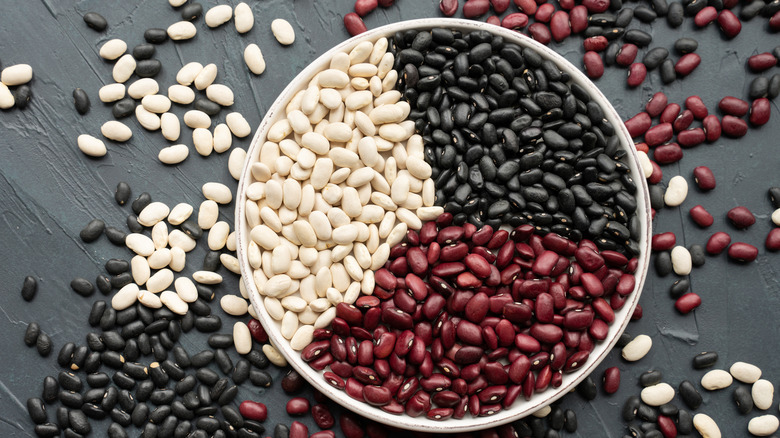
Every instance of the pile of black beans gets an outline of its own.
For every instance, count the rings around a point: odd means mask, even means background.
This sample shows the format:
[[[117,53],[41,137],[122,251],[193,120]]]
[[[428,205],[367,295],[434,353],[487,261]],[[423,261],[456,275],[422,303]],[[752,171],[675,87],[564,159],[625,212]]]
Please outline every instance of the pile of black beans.
[[[400,71],[398,89],[411,106],[410,118],[424,139],[426,160],[432,167],[436,189],[436,203],[454,215],[455,224],[472,223],[478,227],[486,224],[496,228],[503,224],[514,226],[529,223],[535,226],[539,234],[553,232],[575,241],[585,238],[594,241],[600,249],[618,251],[631,256],[638,255],[639,219],[635,214],[637,186],[623,160],[627,154],[601,108],[589,95],[552,61],[546,60],[536,51],[520,47],[486,31],[467,33],[438,28],[431,31],[410,31],[395,33],[390,46],[396,56],[396,69]]]

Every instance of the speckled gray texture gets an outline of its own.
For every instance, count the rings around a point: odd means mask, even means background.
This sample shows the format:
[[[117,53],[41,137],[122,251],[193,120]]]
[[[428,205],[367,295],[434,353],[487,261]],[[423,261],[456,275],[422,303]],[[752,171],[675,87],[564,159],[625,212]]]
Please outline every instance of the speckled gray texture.
[[[57,374],[56,353],[66,341],[82,343],[87,332],[86,314],[97,295],[87,300],[70,291],[69,281],[78,275],[93,280],[109,258],[131,258],[129,250],[112,246],[105,237],[86,245],[77,238],[81,228],[96,216],[121,229],[130,206],[118,207],[112,199],[117,182],[126,180],[133,189],[133,198],[143,191],[170,205],[186,201],[197,207],[202,200],[199,187],[206,181],[232,182],[227,170],[227,153],[203,158],[193,151],[183,164],[170,168],[157,162],[157,151],[168,144],[159,133],[148,133],[131,118],[126,119],[135,135],[126,145],[107,142],[108,156],[91,160],[78,151],[75,140],[81,132],[99,136],[100,125],[111,118],[110,107],[99,102],[97,88],[111,82],[111,65],[97,56],[99,46],[112,37],[126,40],[129,50],[143,42],[142,33],[148,27],[165,27],[181,18],[164,0],[120,1],[36,0],[22,3],[5,1],[0,20],[0,58],[3,66],[27,62],[34,68],[33,100],[28,110],[0,112],[2,135],[0,150],[0,276],[4,296],[0,300],[2,344],[0,364],[0,437],[34,436],[25,406],[26,398],[40,395],[43,377]],[[676,387],[685,378],[697,384],[703,372],[693,370],[689,360],[699,351],[716,350],[721,354],[717,366],[726,369],[738,359],[759,365],[772,383],[780,383],[778,312],[780,308],[780,254],[767,254],[762,244],[771,226],[766,188],[779,182],[777,103],[773,103],[773,120],[739,140],[724,139],[686,151],[682,163],[664,167],[664,182],[677,173],[689,179],[690,195],[681,208],[660,211],[655,222],[655,232],[674,231],[683,244],[704,244],[711,233],[723,228],[736,240],[759,246],[759,260],[744,267],[727,261],[725,255],[710,258],[691,274],[692,290],[702,295],[703,306],[688,316],[677,315],[667,291],[674,278],[649,276],[641,302],[645,318],[628,326],[630,334],[648,333],[655,343],[649,356],[629,366],[615,351],[592,377],[599,382],[604,368],[618,365],[624,381],[619,392],[588,403],[572,393],[560,403],[578,413],[580,437],[621,437],[625,432],[619,413],[624,398],[640,391],[635,379],[647,369],[662,369],[665,381]],[[273,0],[251,3],[257,22],[250,33],[239,36],[231,23],[212,31],[201,20],[197,21],[198,35],[191,41],[158,45],[156,57],[164,63],[159,79],[162,91],[174,82],[175,72],[186,62],[216,63],[220,71],[216,81],[232,86],[237,95],[235,107],[255,127],[286,82],[318,55],[347,37],[340,18],[353,7],[350,0],[296,1]],[[691,76],[664,88],[672,102],[681,103],[690,94],[700,94],[712,113],[722,95],[744,97],[753,74],[745,74],[745,61],[751,54],[771,50],[780,40],[765,35],[765,19],[759,17],[745,24],[736,40],[724,40],[714,25],[694,33],[692,19],[673,31],[660,19],[654,26],[633,24],[654,33],[654,45],[670,47],[676,38],[692,35],[699,40],[703,62]],[[597,83],[625,119],[635,114],[661,85],[657,72],[651,72],[642,88],[629,91],[625,85],[625,70],[610,68]],[[739,416],[730,398],[733,388],[705,394],[701,409],[717,420],[725,436],[746,436],[748,417]],[[436,1],[399,0],[396,7],[374,12],[366,20],[369,27],[405,19],[439,15]],[[243,389],[238,398],[253,398],[269,405],[268,434],[278,422],[289,424],[294,420],[284,413],[284,395],[278,383],[283,372],[271,369],[276,382],[270,390]],[[37,320],[54,341],[54,353],[44,361],[21,341],[27,324]],[[261,47],[269,67],[261,77],[249,73],[241,58],[244,46],[253,42]],[[726,223],[725,211],[740,204],[752,210],[759,221],[747,231],[738,231]],[[273,39],[269,22],[278,17],[289,19],[296,31],[296,44],[283,48]],[[709,165],[719,184],[712,193],[700,193],[693,185],[691,173],[696,165]],[[715,226],[703,231],[688,218],[687,209],[700,203],[716,217]],[[77,86],[89,92],[92,110],[83,118],[73,109],[71,93]],[[106,16],[110,28],[102,34],[87,28],[80,16],[91,10]],[[581,37],[553,46],[578,66],[581,58]],[[21,300],[19,291],[26,274],[38,278],[39,292],[31,304]],[[205,337],[192,332],[183,337],[182,345],[193,353],[205,347]],[[188,273],[197,269],[205,253],[204,244],[188,255]],[[217,294],[237,293],[237,282],[230,275]],[[232,221],[233,204],[221,210],[223,219]],[[183,129],[181,142],[191,144],[189,129]],[[103,437],[108,421],[93,428]],[[235,320],[225,315],[223,333]],[[181,116],[186,108],[175,104],[174,112]],[[303,418],[313,432],[317,430],[308,416]],[[232,144],[247,148],[248,138]],[[777,414],[777,402],[766,412]],[[217,3],[203,0],[206,9]],[[225,110],[215,119],[224,121]]]

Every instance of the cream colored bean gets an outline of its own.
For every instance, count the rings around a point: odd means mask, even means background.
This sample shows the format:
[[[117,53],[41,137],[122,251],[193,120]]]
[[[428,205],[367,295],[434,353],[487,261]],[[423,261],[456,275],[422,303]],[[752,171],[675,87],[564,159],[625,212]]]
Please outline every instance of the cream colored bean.
[[[278,351],[275,347],[270,344],[264,344],[262,348],[263,352],[272,364],[279,367],[286,367],[288,364],[284,358]]]
[[[373,50],[373,43],[367,41],[363,41],[357,45],[351,50],[349,54],[350,64],[353,65],[358,64],[367,61]]]
[[[126,309],[133,305],[137,300],[139,291],[139,287],[135,283],[130,283],[121,288],[112,298],[111,305],[114,310],[119,311]]]
[[[180,122],[178,118],[175,114],[168,112],[165,113],[160,116],[161,130],[163,137],[170,141],[175,141],[179,139],[181,128]]]
[[[735,362],[729,369],[730,374],[736,379],[744,383],[751,384],[755,383],[759,379],[761,378],[762,373],[761,369],[754,365],[744,362]]]
[[[137,219],[140,224],[147,227],[151,227],[167,217],[170,211],[168,206],[161,202],[152,202],[143,209],[139,214]]]
[[[350,81],[349,77],[346,72],[335,69],[329,69],[320,73],[318,77],[318,83],[320,87],[325,88],[331,88],[342,89],[348,85]]]
[[[755,407],[762,410],[765,410],[770,408],[773,402],[774,387],[772,383],[765,379],[759,379],[752,385],[751,392]]]
[[[311,325],[304,325],[299,327],[290,341],[290,345],[293,350],[298,351],[302,350],[313,341],[313,333],[315,328]]]
[[[175,272],[180,272],[184,269],[186,262],[186,255],[183,249],[179,247],[171,247],[171,261],[168,267]]]
[[[134,99],[141,99],[146,96],[153,95],[157,94],[159,90],[159,85],[156,80],[149,78],[142,78],[137,80],[127,87],[127,94]]]
[[[123,40],[119,39],[111,39],[104,43],[101,47],[99,51],[99,56],[107,60],[113,60],[117,59],[125,53],[127,49],[127,44]],[[4,83],[6,81],[1,81]]]
[[[127,247],[137,254],[146,257],[150,256],[155,250],[153,241],[148,237],[142,234],[136,233],[131,233],[126,236],[125,242]]]
[[[212,84],[216,78],[218,70],[215,64],[211,63],[203,67],[203,68],[194,79],[194,84],[197,90],[204,90]]]
[[[107,103],[114,102],[124,98],[126,92],[126,88],[124,84],[120,83],[114,83],[103,86],[98,90],[99,98],[102,102]]]
[[[235,295],[225,294],[220,300],[220,305],[223,310],[226,313],[233,316],[242,316],[247,313],[248,306],[247,301],[243,298]]]
[[[266,68],[266,64],[261,50],[258,45],[253,43],[248,45],[245,49],[243,53],[243,57],[246,64],[249,69],[253,74],[258,75],[262,74]]]
[[[652,346],[652,338],[646,335],[638,335],[633,340],[623,347],[621,354],[624,359],[630,362],[636,361],[644,357],[648,353]]]
[[[213,136],[211,132],[207,129],[203,128],[195,128],[192,133],[193,143],[197,152],[202,156],[206,156],[210,155],[213,150]]]
[[[167,33],[170,38],[175,41],[187,40],[192,38],[197,34],[197,30],[193,23],[186,21],[180,21],[170,25],[167,29]]]
[[[161,120],[158,115],[147,110],[141,105],[137,105],[135,109],[136,118],[141,126],[150,131],[155,131],[161,128]]]
[[[183,119],[185,124],[189,127],[194,129],[197,128],[203,128],[208,129],[211,125],[211,118],[205,112],[198,110],[190,110],[184,113]]]
[[[664,197],[664,201],[667,206],[674,207],[681,205],[687,196],[688,190],[688,184],[684,177],[678,175],[671,178],[668,184]]]
[[[153,293],[157,293],[162,291],[166,289],[173,283],[174,277],[173,272],[168,269],[161,269],[151,276],[146,283],[147,290]]]
[[[211,84],[206,89],[206,94],[208,99],[222,106],[232,106],[234,102],[234,94],[232,90],[228,87],[222,84]]]
[[[406,234],[408,230],[408,225],[402,222],[394,226],[389,234],[386,240],[389,246],[393,246],[401,242]]]
[[[230,149],[232,142],[232,136],[230,131],[227,125],[222,122],[215,127],[213,135],[213,145],[214,151],[218,153],[222,153]]]
[[[246,161],[247,155],[245,150],[241,148],[237,147],[232,150],[229,157],[228,162],[228,168],[231,175],[235,180],[239,180],[241,176],[244,165]]]
[[[140,290],[138,294],[138,301],[144,306],[148,308],[158,309],[162,307],[162,299],[155,294],[145,290]]]
[[[228,22],[232,18],[233,14],[233,9],[228,5],[218,5],[210,8],[206,13],[204,18],[208,27],[213,28],[217,27]]]
[[[196,301],[198,297],[197,289],[194,283],[189,278],[185,277],[178,277],[174,283],[174,287],[177,294],[184,302],[189,303]]]
[[[163,95],[155,94],[153,95],[148,95],[142,98],[141,102],[144,108],[148,111],[159,114],[165,113],[169,110],[171,106],[171,102],[169,98]]]
[[[278,142],[282,140],[292,133],[292,128],[288,119],[283,119],[276,122],[269,128],[268,132],[267,137],[270,142]]]
[[[217,221],[219,212],[218,209],[218,205],[215,201],[211,200],[207,200],[202,202],[199,208],[198,217],[198,224],[202,229],[207,230],[211,228]]]
[[[203,65],[197,62],[191,62],[184,65],[178,72],[176,78],[177,82],[192,92],[192,97],[194,101],[194,92],[189,87],[204,68]],[[189,93],[184,92],[182,88],[178,88],[174,91],[186,98],[189,96]],[[187,104],[191,102],[177,102]],[[170,93],[170,87],[169,89],[169,95]]]
[[[250,31],[254,24],[254,16],[251,8],[246,2],[242,2],[235,6],[234,13],[234,22],[237,32],[242,34]]]
[[[727,388],[733,381],[733,377],[726,371],[717,369],[707,372],[701,379],[701,383],[702,387],[708,390],[715,390]]]
[[[279,236],[272,229],[265,225],[259,225],[250,230],[250,238],[265,250],[272,250],[279,245]]]
[[[281,19],[274,19],[271,24],[271,29],[274,36],[280,44],[284,45],[288,45],[292,44],[295,40],[295,32],[293,28],[287,20]]]
[[[709,416],[703,413],[699,413],[693,416],[693,424],[695,428],[702,436],[702,438],[721,438],[722,436],[719,428],[713,419]]]
[[[187,313],[188,308],[188,304],[181,299],[175,292],[165,290],[160,295],[160,299],[161,303],[174,313],[179,315],[183,315]]]
[[[237,137],[242,138],[246,137],[251,134],[251,128],[249,124],[246,120],[241,113],[235,112],[231,112],[226,115],[225,121],[231,132],[231,133]]]
[[[95,137],[85,134],[81,134],[77,139],[77,144],[80,151],[86,155],[93,157],[101,157],[106,155],[107,151],[105,144],[99,139]]]
[[[684,276],[689,275],[692,269],[692,261],[690,252],[683,246],[677,246],[672,249],[671,253],[671,257],[673,269],[676,274],[680,276]]]
[[[209,285],[217,284],[221,283],[223,279],[221,275],[217,273],[210,271],[197,271],[192,274],[193,280],[199,283]]]
[[[423,207],[417,208],[416,213],[419,219],[424,221],[435,220],[439,216],[444,213],[443,207],[437,206],[432,207]]]
[[[101,133],[107,138],[114,141],[119,142],[125,142],[129,140],[132,136],[132,132],[128,126],[123,123],[118,121],[113,120],[104,123],[101,128]]]
[[[186,252],[192,251],[196,245],[196,241],[186,234],[177,229],[170,232],[169,237],[169,244],[172,248],[177,246]]]
[[[237,353],[242,355],[247,354],[252,350],[252,340],[251,333],[248,327],[244,322],[238,321],[233,325],[233,334],[234,346]],[[242,298],[242,301],[246,302]]]
[[[671,385],[662,382],[645,388],[641,392],[641,399],[647,405],[656,407],[670,402],[675,397],[675,390]]]
[[[225,185],[221,183],[213,182],[207,182],[202,187],[202,192],[205,198],[216,202],[219,204],[229,204],[232,200],[232,194],[230,188]]]
[[[145,256],[137,255],[131,259],[131,272],[134,282],[139,285],[144,285],[148,280],[151,275],[150,267]]]
[[[775,415],[763,415],[751,419],[748,424],[748,431],[755,436],[769,436],[776,432],[780,426],[780,421]]]
[[[280,332],[285,339],[289,340],[292,338],[299,326],[299,321],[297,316],[294,312],[290,311],[286,311],[282,319],[280,327]]]
[[[228,235],[230,231],[230,226],[227,222],[223,221],[218,221],[208,232],[207,242],[210,250],[214,251],[218,251],[224,248]]]

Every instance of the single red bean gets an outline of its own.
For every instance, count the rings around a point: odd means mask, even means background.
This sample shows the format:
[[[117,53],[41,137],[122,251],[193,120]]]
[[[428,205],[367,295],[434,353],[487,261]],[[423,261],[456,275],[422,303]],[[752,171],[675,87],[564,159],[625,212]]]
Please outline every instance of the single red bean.
[[[676,162],[682,159],[683,155],[683,151],[677,143],[670,143],[657,147],[653,152],[653,157],[655,161],[661,164],[668,164]],[[656,182],[660,181],[659,177]]]
[[[731,237],[727,233],[723,232],[716,232],[709,238],[706,247],[706,251],[711,255],[717,255],[727,248],[731,242]]]
[[[351,36],[355,36],[367,31],[366,26],[362,19],[358,14],[352,12],[345,15],[343,20],[345,28]]]
[[[745,101],[741,99],[731,96],[726,96],[719,101],[718,108],[726,114],[731,115],[737,117],[741,117],[747,114],[749,109],[749,104]]]
[[[684,55],[679,59],[675,65],[675,72],[679,75],[686,76],[693,72],[700,63],[701,59],[699,55],[695,53],[689,53]]]
[[[239,411],[244,418],[261,422],[266,420],[267,416],[267,407],[262,403],[257,402],[249,400],[244,400],[239,406]]]
[[[393,6],[395,0],[379,0],[378,2],[380,7],[387,8]]]
[[[377,0],[356,0],[354,7],[355,12],[362,17],[366,15],[372,11],[377,8],[378,4]]]
[[[780,228],[773,228],[768,234],[765,243],[767,250],[772,251],[776,251],[780,250]]]
[[[555,12],[555,8],[552,4],[548,3],[544,3],[539,6],[534,16],[535,21],[543,23],[549,23],[552,17]]]
[[[663,110],[660,115],[659,119],[660,123],[672,123],[676,120],[680,113],[681,109],[680,105],[675,103],[669,103]]]
[[[323,375],[324,379],[332,386],[338,389],[345,389],[345,383],[343,379],[339,376],[333,372],[325,372]]]
[[[632,321],[640,320],[642,318],[643,314],[643,309],[642,307],[639,303],[635,308],[631,318]]]
[[[540,22],[535,22],[528,27],[528,30],[532,38],[542,44],[549,44],[551,40],[551,36],[550,29],[544,24]]]
[[[711,114],[705,117],[702,122],[703,128],[706,134],[706,140],[709,142],[713,142],[719,139],[721,135],[721,125],[720,121],[717,116]]]
[[[490,16],[489,16],[486,21],[489,25],[490,24],[497,26],[500,26],[501,24],[501,20],[498,16],[494,15]]]
[[[308,438],[309,434],[308,427],[304,424],[298,421],[295,421],[291,424],[290,429],[289,438]]]
[[[446,16],[452,16],[458,11],[459,7],[459,0],[440,0],[439,7],[440,11]]]
[[[570,36],[571,32],[571,28],[569,22],[569,15],[566,11],[559,10],[553,14],[550,23],[550,27],[553,38],[556,42],[561,42]]]
[[[339,418],[339,424],[345,438],[363,438],[365,434],[359,417],[354,414],[347,412],[342,412]]]
[[[689,96],[685,101],[685,105],[687,109],[691,110],[695,118],[700,120],[708,115],[708,111],[705,105],[702,100],[699,96],[693,95],[695,96]]]
[[[701,300],[700,296],[695,293],[691,292],[683,295],[676,300],[675,304],[675,308],[681,313],[686,314],[690,312],[701,305]]]
[[[702,128],[694,128],[690,129],[684,130],[678,133],[677,137],[677,141],[681,147],[691,147],[696,146],[702,143],[706,140],[706,134]]]
[[[268,336],[265,330],[262,325],[258,320],[253,318],[247,323],[250,333],[255,340],[260,343],[264,343],[268,341]]]
[[[746,243],[740,242],[735,242],[729,247],[728,252],[728,256],[732,259],[741,262],[752,262],[757,258],[758,254],[758,249],[754,246]]]
[[[620,383],[620,370],[616,367],[611,367],[604,370],[603,383],[603,387],[604,391],[608,394],[614,394],[619,389]]]
[[[721,124],[722,132],[727,136],[733,138],[738,138],[744,136],[747,132],[747,123],[743,120],[733,116],[729,115],[725,115],[722,120]]]
[[[637,55],[638,51],[638,47],[636,45],[629,43],[625,43],[621,48],[617,55],[616,60],[617,64],[626,67],[633,63]]]
[[[694,18],[694,22],[696,26],[701,28],[706,26],[717,19],[718,15],[718,11],[715,7],[711,6],[707,6],[697,13]]]
[[[602,59],[600,54],[594,51],[587,51],[583,57],[583,63],[585,71],[589,78],[593,79],[597,79],[601,77],[604,72],[604,67]],[[628,122],[626,122],[626,123],[628,127]]]
[[[588,9],[588,11],[593,14],[606,12],[605,11],[609,8],[610,2],[607,0],[585,0],[581,3]]]
[[[662,92],[657,92],[650,98],[645,106],[645,110],[651,117],[655,117],[659,115],[664,110],[667,105],[668,99],[666,95]],[[603,39],[606,41],[606,38]]]
[[[295,397],[287,401],[286,407],[286,412],[290,415],[296,415],[294,416],[302,415],[308,412],[310,407],[309,401],[303,397]]]
[[[367,385],[363,387],[363,396],[366,402],[374,406],[383,406],[389,403],[392,399],[392,393],[388,388],[381,386]]]
[[[699,166],[693,169],[694,180],[699,188],[706,191],[714,189],[716,186],[716,182],[715,177],[711,169],[705,166]]]
[[[483,15],[489,11],[490,7],[490,2],[487,0],[467,0],[463,7],[463,14],[465,18],[474,18]]]
[[[720,13],[717,20],[720,27],[723,32],[727,37],[732,38],[739,34],[741,30],[742,25],[739,19],[732,11],[728,9],[723,9]]]
[[[328,430],[323,430],[325,431],[321,431],[313,433],[309,438],[335,438],[335,432]]]
[[[501,14],[505,12],[509,7],[511,0],[490,0],[490,2],[496,14]]]
[[[768,20],[769,26],[772,31],[776,32],[780,31],[780,11],[778,11]]]
[[[651,118],[649,114],[645,112],[641,112],[636,115],[625,122],[624,123],[629,132],[632,137],[638,137],[644,135],[651,126],[652,122]]]
[[[706,228],[710,226],[714,223],[714,219],[712,215],[701,205],[697,205],[690,209],[689,213],[693,221],[702,228]]]
[[[535,13],[537,9],[537,3],[533,0],[514,0],[514,4],[517,6],[520,11],[526,14],[531,15]]]
[[[671,123],[662,123],[647,130],[644,137],[646,143],[651,147],[663,144],[669,141],[672,137],[674,133]]]
[[[561,9],[563,9],[569,11],[574,8],[575,4],[575,0],[561,0],[558,2]]]
[[[514,30],[519,30],[527,26],[529,19],[527,14],[520,12],[509,14],[502,19],[501,24],[502,27]]]
[[[621,296],[625,296],[629,294],[634,290],[635,284],[635,276],[628,274],[623,274],[620,278],[617,286],[616,287],[616,292]]]
[[[771,112],[770,101],[766,98],[758,98],[753,101],[751,105],[749,120],[752,125],[757,126],[761,126],[765,124],[769,121]]]
[[[686,109],[673,121],[673,130],[676,132],[680,132],[685,130],[689,128],[692,123],[694,119],[693,113],[690,110]]]
[[[629,71],[627,79],[627,83],[629,87],[635,87],[640,85],[645,79],[647,74],[647,70],[646,66],[642,63],[634,63],[629,67]]]
[[[755,72],[761,72],[773,67],[777,64],[777,59],[772,53],[768,52],[764,52],[759,54],[753,55],[748,58],[748,65],[751,70]]]
[[[573,7],[569,13],[569,18],[571,26],[571,29],[574,34],[578,34],[584,31],[588,26],[588,12],[586,7],[582,5],[578,5]]]
[[[727,212],[727,217],[736,228],[743,229],[747,228],[755,223],[756,221],[755,217],[750,210],[743,206],[739,206],[731,209]]]
[[[674,420],[664,415],[659,415],[657,420],[658,428],[661,432],[665,438],[677,438],[677,429]]]
[[[591,51],[600,52],[604,50],[608,46],[609,42],[604,36],[595,36],[587,38],[583,41],[583,45],[586,51]]]
[[[412,417],[416,417],[421,415],[429,410],[431,405],[430,400],[430,395],[424,391],[419,391],[405,404],[405,410],[406,414]]]
[[[577,351],[569,356],[566,361],[566,365],[564,367],[564,372],[571,372],[581,367],[586,363],[590,353],[589,351]]]

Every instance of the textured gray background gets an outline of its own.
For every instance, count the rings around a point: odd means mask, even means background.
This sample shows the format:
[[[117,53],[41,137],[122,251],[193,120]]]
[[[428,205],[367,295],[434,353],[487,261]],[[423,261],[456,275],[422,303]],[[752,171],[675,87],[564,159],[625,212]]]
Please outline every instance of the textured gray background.
[[[74,141],[81,132],[99,136],[100,125],[111,118],[110,107],[98,101],[97,88],[111,82],[111,65],[97,56],[99,46],[114,37],[127,41],[130,49],[143,42],[142,33],[148,27],[166,27],[180,17],[164,0],[125,1],[3,0],[0,18],[0,59],[3,65],[29,63],[34,68],[33,101],[26,111],[13,110],[0,113],[0,282],[3,286],[0,322],[0,436],[32,436],[32,425],[26,413],[25,399],[40,394],[42,378],[57,373],[56,353],[66,341],[82,343],[89,330],[85,317],[95,296],[87,300],[71,292],[68,282],[77,275],[93,280],[108,258],[130,258],[130,251],[113,246],[103,237],[91,245],[79,241],[78,231],[94,216],[122,229],[129,207],[119,208],[112,199],[118,181],[128,181],[134,196],[144,191],[169,205],[186,201],[196,206],[202,201],[200,186],[206,181],[232,182],[227,170],[227,153],[203,158],[194,153],[177,168],[159,164],[156,154],[167,143],[158,132],[151,134],[127,118],[135,136],[126,144],[107,143],[109,155],[94,161],[79,152]],[[774,384],[780,383],[778,311],[780,257],[765,252],[763,242],[771,226],[766,188],[780,183],[777,148],[780,129],[775,102],[772,122],[737,141],[724,139],[686,151],[682,163],[664,167],[664,182],[677,173],[692,181],[691,172],[696,165],[711,166],[720,185],[707,195],[692,188],[682,208],[661,210],[655,222],[655,231],[673,231],[684,244],[703,243],[712,232],[722,229],[760,248],[759,260],[744,267],[727,261],[726,256],[712,257],[691,275],[692,289],[703,297],[704,304],[690,316],[677,315],[667,291],[673,276],[662,279],[650,274],[641,301],[646,317],[629,325],[629,333],[651,335],[655,346],[646,358],[630,366],[614,351],[593,377],[600,381],[603,368],[619,366],[624,380],[619,393],[585,403],[578,395],[565,396],[561,405],[578,413],[580,437],[621,437],[625,430],[618,416],[623,399],[640,391],[635,379],[646,369],[660,369],[673,387],[685,378],[697,383],[702,373],[691,368],[690,359],[699,351],[716,350],[720,353],[719,367],[728,368],[736,359],[755,363]],[[353,7],[351,0],[293,1],[250,1],[257,20],[253,31],[240,37],[231,24],[210,31],[200,18],[195,40],[158,46],[156,58],[164,62],[163,72],[157,77],[163,91],[174,81],[176,71],[187,61],[218,64],[218,81],[232,86],[237,96],[234,107],[255,127],[286,82],[326,49],[348,37],[340,18]],[[766,19],[758,18],[746,24],[737,39],[725,40],[714,25],[694,33],[692,19],[673,31],[660,19],[654,25],[632,24],[654,33],[654,44],[670,48],[675,39],[688,34],[700,40],[701,65],[691,76],[664,88],[672,102],[682,103],[687,95],[700,94],[712,113],[722,95],[744,97],[753,74],[744,74],[747,56],[771,49],[780,39],[765,34]],[[662,86],[656,72],[651,72],[642,87],[630,91],[625,85],[625,70],[612,68],[597,82],[625,120],[643,108],[646,99]],[[745,436],[748,418],[739,416],[730,398],[734,387],[715,393],[704,393],[705,405],[698,411],[709,413],[720,425],[725,436]],[[440,15],[435,0],[399,0],[394,8],[374,12],[365,20],[370,27],[406,19]],[[238,398],[253,397],[269,405],[268,433],[277,422],[292,423],[283,409],[285,397],[278,383],[263,393],[247,387]],[[45,360],[21,341],[27,324],[37,320],[54,341],[54,353]],[[269,67],[261,77],[253,76],[242,62],[243,47],[253,41],[262,48]],[[738,204],[751,208],[759,221],[747,231],[737,231],[726,223],[725,212]],[[283,48],[271,37],[270,21],[278,16],[290,20],[297,33],[295,45]],[[688,218],[687,209],[702,203],[717,219],[709,231],[700,229]],[[75,86],[87,90],[93,109],[83,118],[73,110],[71,94]],[[86,28],[80,15],[94,9],[110,21],[105,34]],[[25,275],[38,277],[40,290],[32,304],[23,302],[18,293]],[[553,47],[578,66],[582,55],[581,37]],[[205,337],[192,332],[182,338],[184,347],[193,352],[205,347]],[[189,255],[187,273],[197,269],[205,252],[202,245]],[[237,292],[237,281],[230,276],[218,293]],[[233,203],[221,213],[232,222]],[[189,129],[184,128],[183,141],[189,144]],[[234,320],[225,316],[223,327],[230,327]],[[247,138],[233,145],[247,148]],[[181,116],[185,108],[176,105],[174,111]],[[282,372],[270,369],[278,382]],[[103,436],[106,423],[95,428]],[[217,3],[203,0],[206,9]],[[767,412],[777,414],[777,403]],[[308,416],[301,421],[314,426]],[[215,119],[222,121],[227,110]]]

